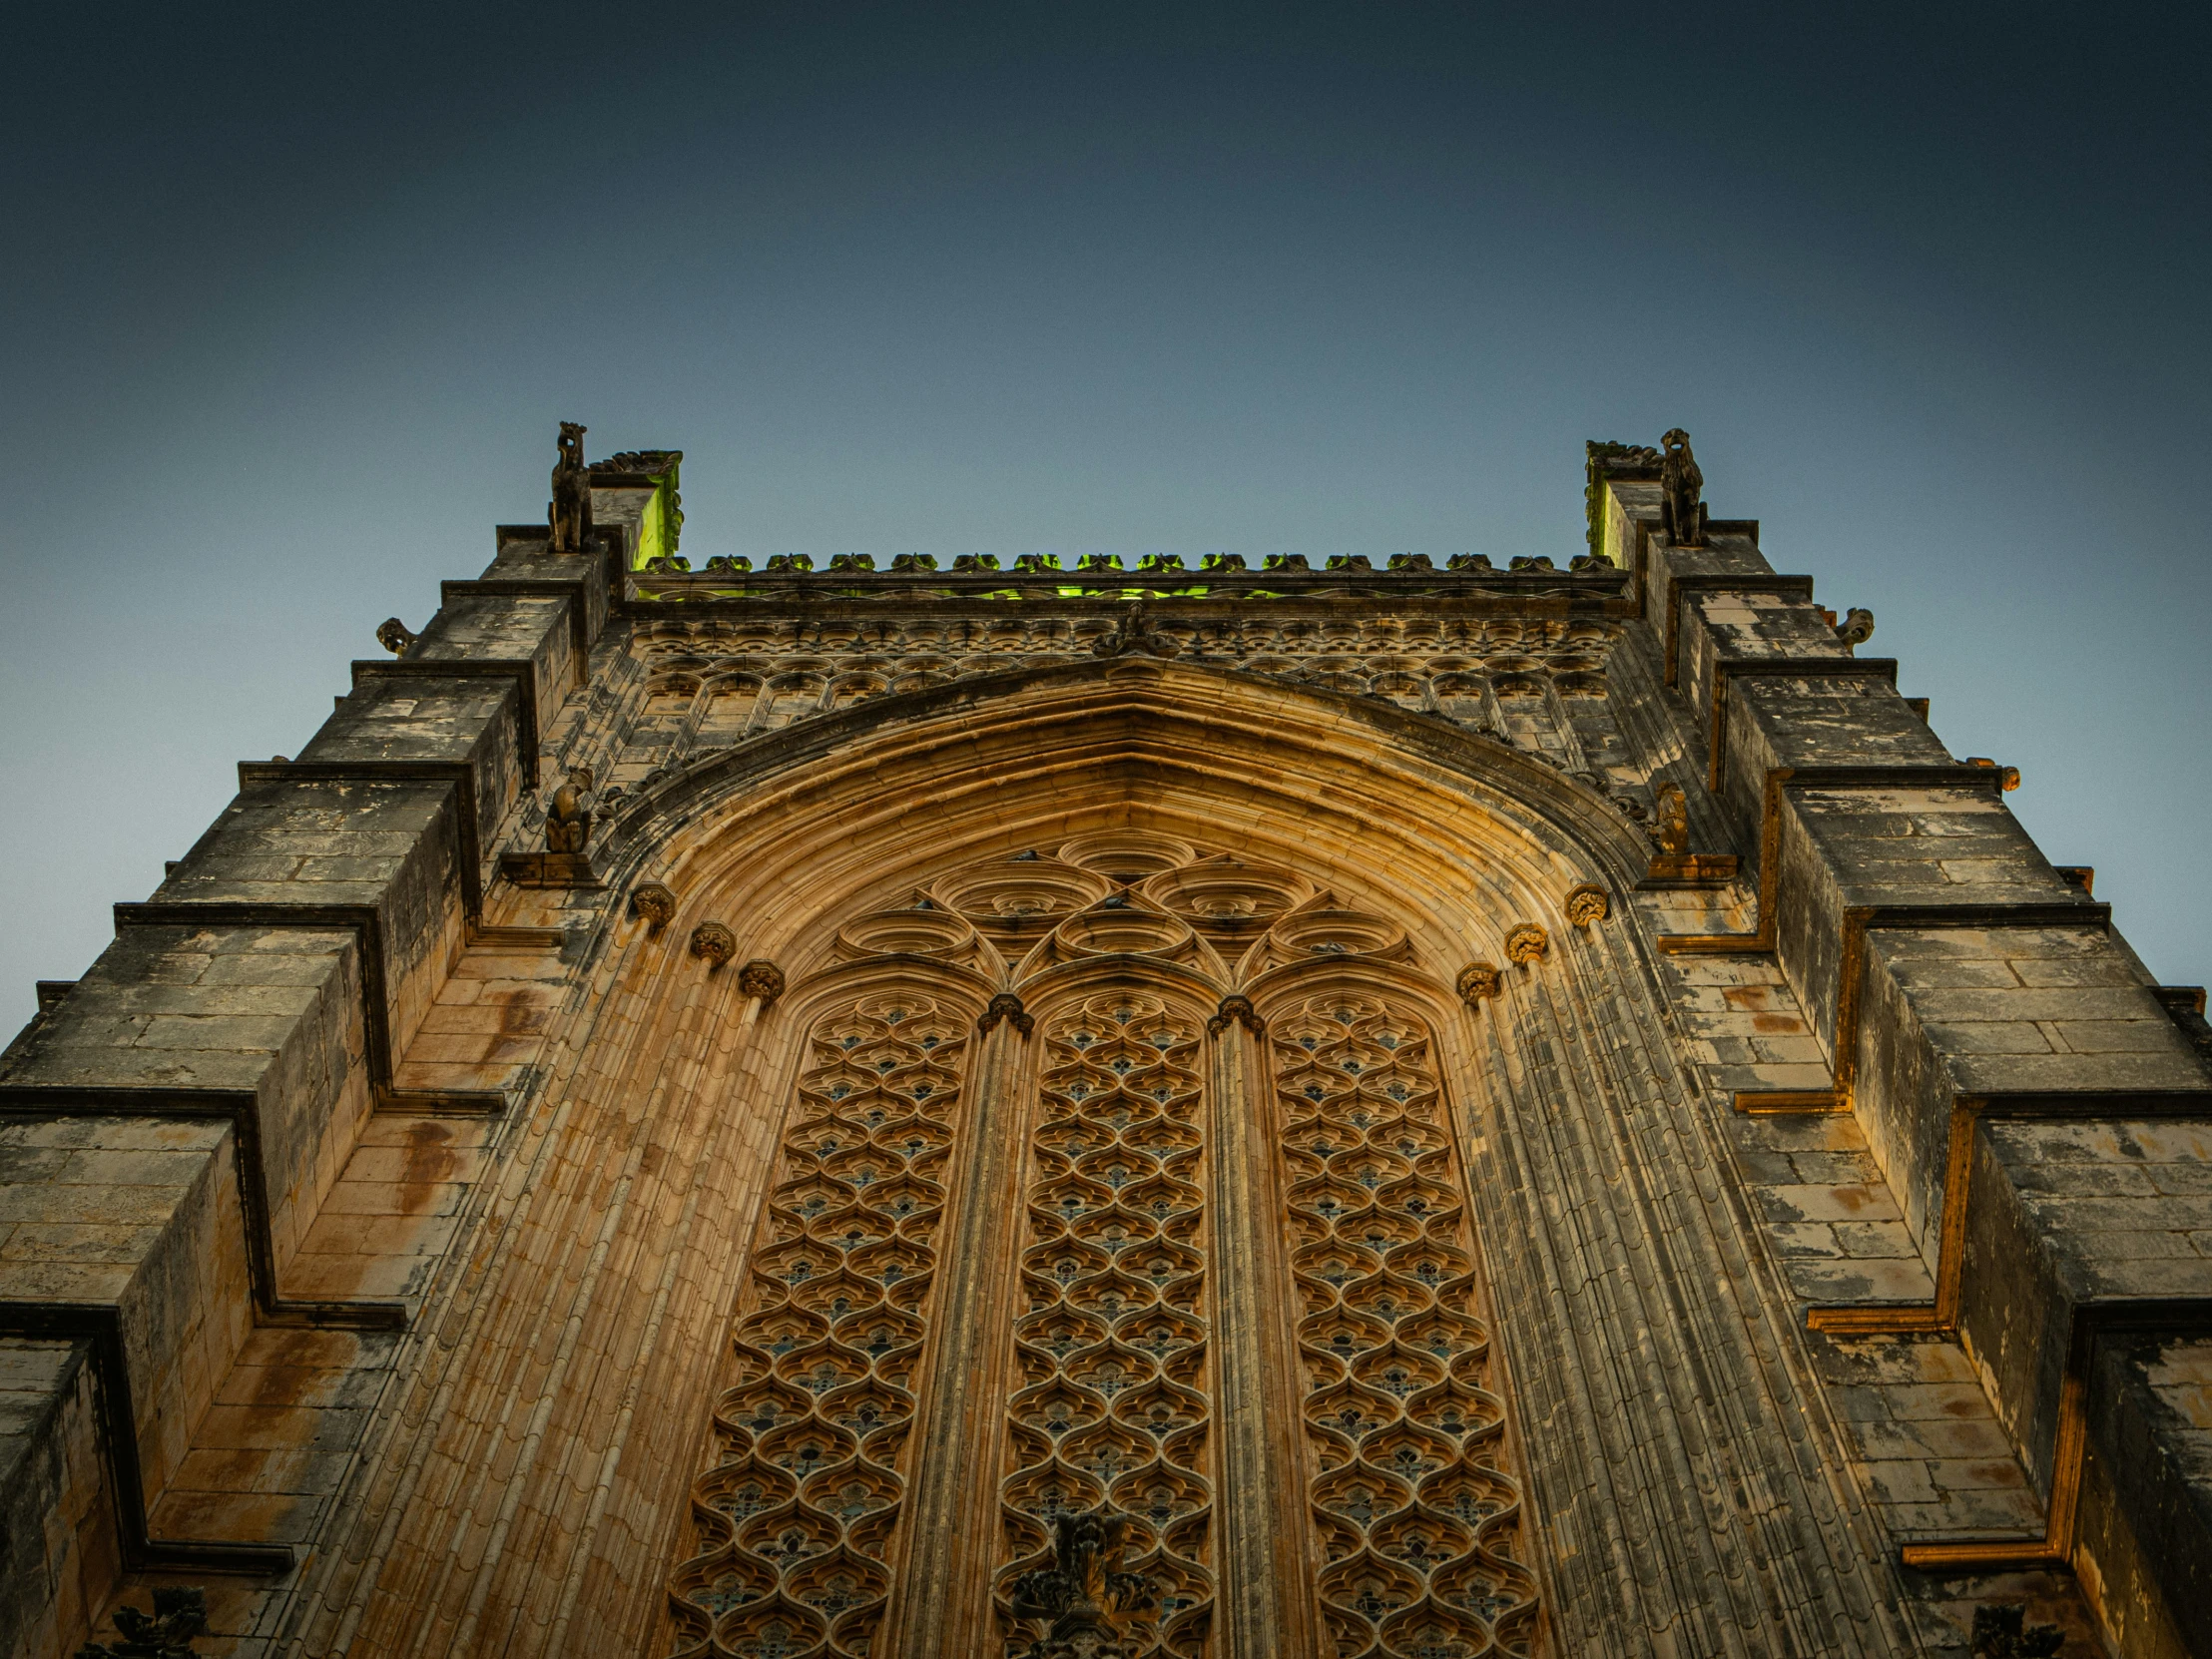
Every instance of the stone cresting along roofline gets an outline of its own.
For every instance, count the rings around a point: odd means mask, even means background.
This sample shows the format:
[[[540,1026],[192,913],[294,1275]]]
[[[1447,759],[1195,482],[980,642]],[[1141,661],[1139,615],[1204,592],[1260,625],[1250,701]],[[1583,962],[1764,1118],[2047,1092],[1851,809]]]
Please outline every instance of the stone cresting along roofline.
[[[640,606],[824,600],[930,600],[1023,602],[1354,599],[1371,596],[1399,604],[1416,597],[1460,601],[1479,598],[1515,604],[1560,599],[1591,605],[1619,598],[1629,575],[1603,560],[1581,554],[1562,570],[1547,557],[1515,558],[1501,571],[1482,555],[1456,556],[1441,567],[1425,556],[1393,556],[1380,569],[1367,557],[1335,556],[1320,569],[1300,555],[1297,565],[1253,568],[1240,556],[1211,555],[1206,565],[1186,565],[1147,558],[1130,568],[1092,555],[1065,569],[1049,556],[1025,556],[1005,568],[964,555],[944,570],[928,555],[901,555],[882,568],[864,555],[839,555],[820,570],[777,555],[763,571],[746,568],[748,561],[716,559],[697,572],[668,558],[627,576],[625,599]]]

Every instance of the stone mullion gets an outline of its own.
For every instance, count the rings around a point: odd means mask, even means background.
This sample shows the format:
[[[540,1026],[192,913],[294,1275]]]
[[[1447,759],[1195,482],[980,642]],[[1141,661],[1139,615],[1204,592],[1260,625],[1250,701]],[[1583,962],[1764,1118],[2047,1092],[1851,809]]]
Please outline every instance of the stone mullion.
[[[885,1652],[899,1659],[966,1659],[991,1647],[989,1583],[995,1547],[1000,1449],[1012,1352],[1004,1337],[1012,1322],[1020,1206],[1018,1186],[1027,1149],[1028,1103],[1033,1094],[1024,1035],[1013,1019],[999,1019],[981,1042],[965,1126],[966,1154],[951,1201],[952,1227],[940,1251],[935,1347],[927,1378],[921,1440],[911,1465],[917,1470],[898,1582],[901,1605],[893,1607]]]
[[[1213,1040],[1209,1080],[1216,1252],[1215,1335],[1219,1395],[1221,1572],[1216,1631],[1221,1659],[1301,1659],[1316,1652],[1312,1587],[1316,1552],[1307,1508],[1296,1337],[1299,1300],[1283,1250],[1282,1199],[1271,1130],[1274,1108],[1266,1043],[1234,1019]]]

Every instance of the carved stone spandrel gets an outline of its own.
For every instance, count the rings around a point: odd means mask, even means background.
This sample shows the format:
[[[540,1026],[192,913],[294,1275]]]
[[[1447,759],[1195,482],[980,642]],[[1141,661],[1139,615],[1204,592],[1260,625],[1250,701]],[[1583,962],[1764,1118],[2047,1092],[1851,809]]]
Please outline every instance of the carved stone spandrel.
[[[647,919],[649,935],[657,935],[674,917],[677,906],[676,894],[665,884],[654,880],[637,883],[630,894],[630,906],[632,913]]]
[[[764,1004],[772,1003],[783,994],[786,988],[786,975],[776,963],[763,959],[756,959],[746,963],[740,971],[738,983],[741,993],[759,1000]]]
[[[1548,933],[1542,926],[1533,922],[1521,922],[1513,926],[1507,933],[1504,948],[1508,959],[1517,965],[1528,967],[1543,959],[1548,952]]]
[[[738,942],[731,929],[720,921],[708,920],[700,923],[692,932],[689,945],[690,954],[710,961],[710,971],[715,971],[735,957]]]
[[[1606,918],[1609,913],[1609,895],[1604,887],[1594,884],[1581,884],[1567,894],[1564,908],[1568,919],[1575,927],[1584,927]]]

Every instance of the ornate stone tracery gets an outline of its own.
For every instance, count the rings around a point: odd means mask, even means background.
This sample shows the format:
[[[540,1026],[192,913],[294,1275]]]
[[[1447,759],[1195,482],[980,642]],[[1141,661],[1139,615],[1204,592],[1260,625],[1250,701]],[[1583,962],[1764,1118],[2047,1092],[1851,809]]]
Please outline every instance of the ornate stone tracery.
[[[739,1374],[716,1401],[714,1464],[692,1486],[698,1547],[670,1583],[683,1654],[865,1656],[891,1587],[885,1560],[901,1517],[915,1399],[913,1384],[936,1283],[936,1236],[945,1199],[944,1165],[962,1117],[963,1057],[971,1016],[928,998],[887,990],[818,1017],[733,1339]]]
[[[1327,1634],[1341,1656],[1525,1653],[1533,1625],[1535,1578],[1519,1558],[1519,1490],[1502,1457],[1505,1403],[1492,1388],[1489,1331],[1474,1312],[1475,1274],[1461,1182],[1428,1031],[1411,1008],[1378,996],[1335,990],[1311,996],[1273,1020],[1275,1090],[1296,1284],[1306,1313],[1298,1335],[1307,1387],[1302,1416],[1314,1475],[1310,1496],[1326,1563],[1317,1591]]]
[[[1310,1581],[1283,1587],[1337,1653],[1396,1658],[1525,1651],[1535,1605],[1486,1326],[1478,1315],[1465,1194],[1429,1029],[1414,1002],[1378,989],[1422,974],[1404,930],[1283,866],[1132,832],[1095,835],[958,865],[834,929],[830,972],[861,977],[941,972],[978,987],[965,1019],[907,989],[873,992],[819,1018],[735,1342],[742,1374],[717,1409],[716,1463],[695,1490],[700,1545],[671,1583],[690,1654],[861,1654],[882,1628],[897,1653],[936,1651],[899,1610],[906,1437],[923,1423],[931,1453],[990,1470],[997,1489],[992,1537],[951,1546],[951,1614],[983,1597],[983,1646],[1016,1659],[1052,1641],[1031,1594],[1074,1520],[1114,1527],[1132,1593],[1118,1600],[1111,1637],[1130,1657],[1217,1651],[1224,1575],[1270,1570],[1228,1547],[1222,1508],[1262,1501],[1235,1489],[1222,1411],[1257,1409],[1269,1371],[1296,1370],[1304,1449],[1273,1480],[1305,1503],[1263,1529],[1307,1540]],[[990,1275],[985,1258],[935,1259],[940,1234],[1009,1260],[999,1355],[975,1374],[918,1371],[931,1276]],[[969,1125],[962,1054],[1004,1053],[1029,1081]],[[1001,1134],[1018,1124],[1022,1147],[1000,1190],[948,1191],[953,1169],[982,1169],[963,1134]],[[1241,1275],[1240,1307],[1303,1310],[1275,1360],[1247,1315],[1228,1327],[1220,1274]],[[1254,1180],[1279,1192],[1240,1223],[1217,1202],[1221,1182]],[[1211,1152],[1217,1135],[1257,1136],[1262,1163],[1233,1178]],[[1218,1061],[1232,1044],[1262,1061],[1247,1092]],[[884,1211],[888,1154],[900,1156],[903,1208]],[[863,1432],[833,1406],[863,1397],[874,1413]],[[929,1396],[972,1386],[996,1388],[995,1401]],[[881,1320],[877,1355],[852,1331]],[[1268,1235],[1288,1236],[1296,1258],[1281,1264]]]

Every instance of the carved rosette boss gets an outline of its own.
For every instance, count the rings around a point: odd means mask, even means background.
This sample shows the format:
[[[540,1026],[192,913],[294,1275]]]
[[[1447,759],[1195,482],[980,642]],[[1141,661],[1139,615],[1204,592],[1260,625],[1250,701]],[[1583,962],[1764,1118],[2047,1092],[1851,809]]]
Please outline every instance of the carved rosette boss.
[[[1584,927],[1606,918],[1609,913],[1609,897],[1604,887],[1594,884],[1584,884],[1576,887],[1567,894],[1564,907],[1568,919],[1575,927]]]
[[[1543,959],[1548,951],[1548,934],[1544,928],[1532,921],[1515,924],[1507,933],[1504,948],[1509,961],[1526,968]]]
[[[699,924],[692,932],[689,945],[690,954],[710,961],[710,972],[717,970],[735,957],[738,941],[729,927],[719,921],[709,920]]]

